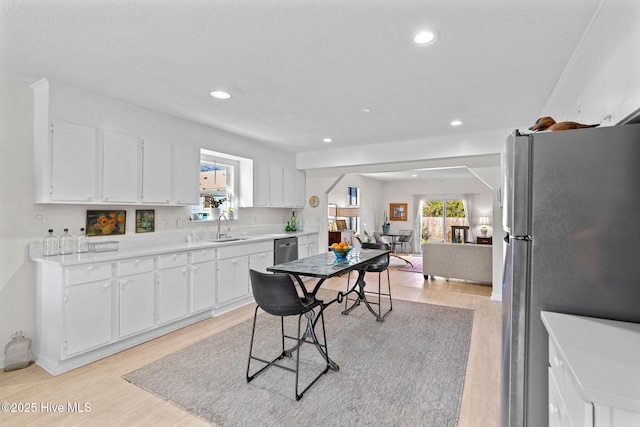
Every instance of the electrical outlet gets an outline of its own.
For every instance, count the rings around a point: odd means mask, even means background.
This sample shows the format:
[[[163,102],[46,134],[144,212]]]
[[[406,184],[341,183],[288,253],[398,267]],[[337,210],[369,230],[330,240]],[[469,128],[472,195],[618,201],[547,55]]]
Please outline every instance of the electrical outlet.
[[[164,230],[168,229],[169,225],[169,221],[166,219],[164,219],[162,223],[163,223],[163,228]]]
[[[43,223],[45,219],[45,215],[43,210],[34,210],[32,214],[32,219],[33,223]]]
[[[182,218],[178,218],[176,222],[176,226],[178,229],[183,228],[183,220]]]

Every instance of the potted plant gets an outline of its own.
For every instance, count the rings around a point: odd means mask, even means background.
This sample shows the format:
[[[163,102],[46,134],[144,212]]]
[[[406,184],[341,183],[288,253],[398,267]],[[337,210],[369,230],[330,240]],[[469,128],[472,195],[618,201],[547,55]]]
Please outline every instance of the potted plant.
[[[214,216],[217,220],[221,214],[220,210],[220,206],[227,200],[226,198],[216,199],[212,196],[210,196],[210,205],[213,218]]]
[[[384,211],[383,214],[383,221],[382,226],[383,234],[388,234],[390,229],[390,223],[386,211]]]

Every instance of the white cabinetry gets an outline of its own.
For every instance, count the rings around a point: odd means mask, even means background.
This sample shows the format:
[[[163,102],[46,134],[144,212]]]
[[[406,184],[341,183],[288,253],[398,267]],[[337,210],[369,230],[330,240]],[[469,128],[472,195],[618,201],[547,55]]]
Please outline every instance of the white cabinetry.
[[[295,193],[294,198],[294,207],[299,208],[304,208],[306,203],[306,176],[305,172],[300,170],[295,170],[295,178],[294,189]]]
[[[159,256],[158,289],[158,310],[157,317],[159,325],[178,319],[187,315],[188,311],[188,303],[190,299],[188,281],[187,253],[177,253],[173,254]]]
[[[191,268],[192,272],[191,293],[191,312],[193,313],[214,308],[215,301],[215,292],[216,272],[215,249],[204,249],[199,251],[195,251],[191,253],[192,261]]]
[[[97,133],[96,128],[60,120],[56,120],[51,126],[52,140],[50,164],[51,178],[49,185],[50,200],[54,201],[69,202],[93,202],[96,197]],[[40,178],[47,180],[46,175]],[[41,171],[43,175],[47,172]]]
[[[298,258],[301,259],[310,256],[318,254],[318,234],[312,234],[298,237]]]
[[[270,166],[269,177],[269,206],[280,207],[284,206],[284,175],[283,168],[272,166]]]
[[[143,203],[162,204],[169,204],[171,197],[171,185],[172,181],[171,170],[172,163],[171,150],[171,145],[167,143],[150,140],[143,141],[142,197]]]
[[[173,183],[172,202],[176,204],[189,205],[198,205],[200,194],[199,188],[200,166],[200,150],[191,148],[173,145]]]
[[[614,427],[640,426],[640,372],[636,355],[640,354],[640,324],[547,312],[542,312],[542,320],[549,334],[549,426]]]
[[[254,206],[283,207],[289,208],[296,207],[301,208],[305,206],[306,200],[306,181],[304,171],[268,165],[264,163],[254,162]]]
[[[153,328],[155,319],[155,280],[153,258],[135,259],[119,261],[119,338]]]
[[[64,356],[70,356],[110,342],[112,337],[112,322],[113,288],[111,278],[111,264],[96,264],[87,266],[74,267],[67,270],[67,284],[64,297]]]
[[[137,137],[109,131],[104,131],[103,135],[102,172],[102,201],[106,203],[136,203],[138,200],[139,188],[139,167],[140,169],[139,143]]]
[[[273,264],[273,240],[263,241],[218,248],[218,275],[216,283],[216,313],[220,313],[247,303],[253,300],[252,292],[250,287],[249,268],[264,269]]]
[[[254,199],[252,204],[256,207],[263,207],[269,205],[269,197],[270,193],[269,189],[270,177],[270,168],[267,163],[254,162],[254,186],[253,193]]]

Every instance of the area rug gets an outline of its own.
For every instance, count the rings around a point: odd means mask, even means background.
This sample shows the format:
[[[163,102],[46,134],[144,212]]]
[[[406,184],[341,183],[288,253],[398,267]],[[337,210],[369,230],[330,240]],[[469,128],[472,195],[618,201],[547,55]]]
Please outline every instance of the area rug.
[[[423,268],[422,257],[411,257],[413,258],[408,258],[414,266],[407,264],[406,264],[398,269],[399,271],[412,272],[423,274]]]
[[[274,367],[266,370],[250,383],[246,383],[245,374],[251,330],[250,320],[221,332],[126,375],[124,379],[208,421],[221,426],[318,426],[322,425],[361,426],[417,425],[424,426],[457,426],[474,315],[472,310],[394,300],[392,312],[380,323],[361,305],[346,316],[341,314],[342,305],[334,304],[325,311],[329,356],[340,366],[338,371],[330,371],[309,389],[299,402],[294,399],[294,374]],[[267,359],[277,351],[279,328],[279,320],[264,313],[258,317],[255,349]],[[313,346],[304,344],[301,356],[301,383],[322,370],[322,360]],[[293,332],[295,322],[286,324],[287,331]]]

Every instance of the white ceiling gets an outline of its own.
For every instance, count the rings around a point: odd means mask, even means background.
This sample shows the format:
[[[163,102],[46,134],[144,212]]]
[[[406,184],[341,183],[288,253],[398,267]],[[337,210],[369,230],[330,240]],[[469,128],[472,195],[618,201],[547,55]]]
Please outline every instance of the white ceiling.
[[[602,0],[219,0],[215,1],[181,0],[0,0],[0,75],[30,83],[44,77],[133,102],[140,105],[298,151],[417,139],[435,136],[533,125]],[[415,32],[429,26],[441,32],[440,40],[432,46],[418,47],[411,42]],[[208,95],[216,88],[229,91],[234,97],[223,102]],[[448,123],[455,118],[465,122],[455,129]],[[335,140],[330,146],[321,141],[326,136]]]

